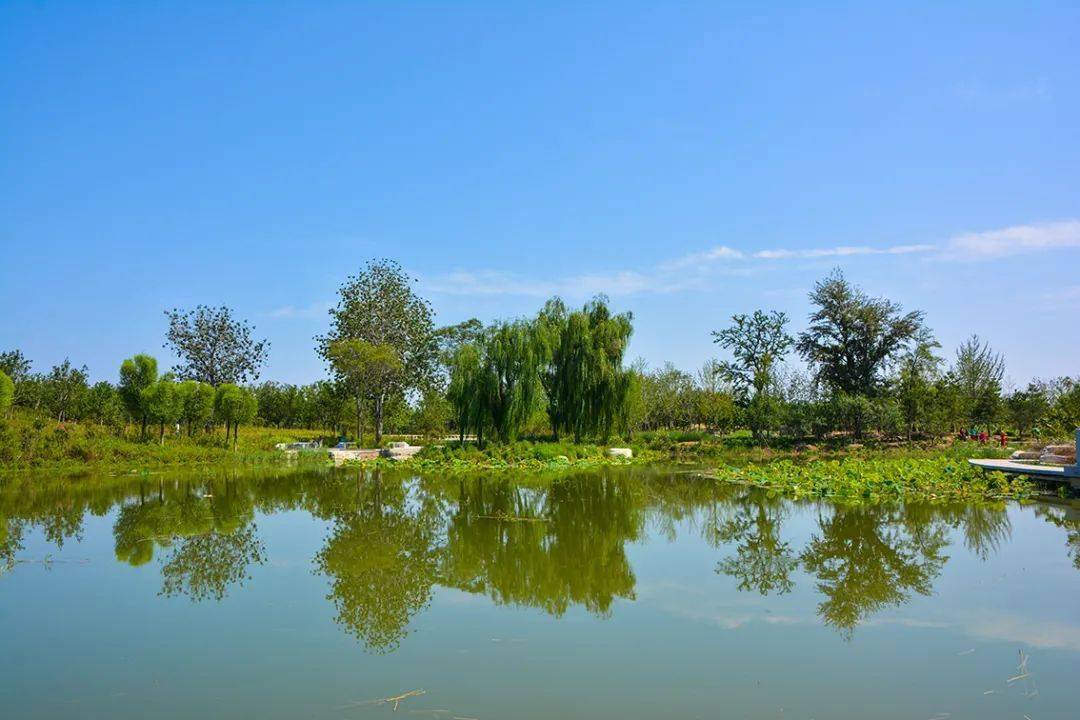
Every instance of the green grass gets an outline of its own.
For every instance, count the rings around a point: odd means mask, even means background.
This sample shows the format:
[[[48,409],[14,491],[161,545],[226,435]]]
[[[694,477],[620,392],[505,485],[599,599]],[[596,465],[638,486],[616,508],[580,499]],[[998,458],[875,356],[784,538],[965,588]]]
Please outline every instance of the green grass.
[[[1025,498],[1035,493],[1034,483],[976,469],[965,461],[970,457],[1000,456],[1007,452],[993,447],[966,443],[951,446],[832,443],[814,447],[791,443],[785,448],[754,446],[743,433],[721,437],[699,432],[652,432],[639,434],[629,443],[617,439],[610,444],[524,440],[507,444],[490,443],[482,448],[473,443],[428,444],[416,457],[401,461],[381,459],[366,461],[365,465],[444,473],[483,471],[549,472],[631,464],[679,465],[714,468],[708,474],[724,481],[757,486],[798,497],[818,497],[859,502],[887,499],[954,500]],[[162,446],[152,437],[142,441],[133,427],[126,432],[86,423],[60,423],[22,413],[0,421],[0,469],[17,471],[37,468],[68,473],[102,469],[124,472],[211,466],[282,465],[290,460],[273,445],[304,439],[322,439],[326,445],[334,441],[329,433],[307,430],[241,427],[237,449],[226,444],[222,431],[167,438]],[[613,445],[629,445],[635,453],[632,460],[608,457],[605,450]],[[302,462],[327,463],[324,453],[300,454]]]
[[[118,469],[138,469],[168,466],[191,466],[217,464],[265,464],[285,461],[284,454],[274,449],[275,443],[318,438],[326,434],[318,431],[247,427],[241,427],[236,448],[226,443],[222,429],[212,433],[197,433],[194,437],[166,435],[164,444],[158,444],[156,428],[147,440],[139,438],[137,428],[117,429],[86,423],[64,423],[19,413],[0,421],[0,467],[6,470],[49,468],[68,470],[103,467]]]

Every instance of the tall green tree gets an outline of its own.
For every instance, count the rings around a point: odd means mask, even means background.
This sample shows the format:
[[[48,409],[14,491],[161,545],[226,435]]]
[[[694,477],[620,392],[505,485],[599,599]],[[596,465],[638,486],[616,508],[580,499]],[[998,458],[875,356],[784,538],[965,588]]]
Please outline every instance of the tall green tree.
[[[872,396],[882,388],[889,365],[914,340],[925,318],[921,311],[903,312],[900,304],[884,298],[872,298],[846,280],[841,271],[836,271],[817,283],[808,298],[816,308],[810,316],[810,326],[798,336],[797,349],[816,372],[818,380],[833,390],[855,396]]]
[[[26,400],[21,396],[25,395],[23,386],[31,379],[32,362],[26,358],[20,350],[15,349],[0,353],[0,372],[4,373],[11,379],[14,389],[11,403],[17,405]]]
[[[915,431],[928,423],[933,406],[935,385],[940,375],[940,368],[943,361],[934,351],[941,347],[928,328],[923,327],[916,333],[910,350],[903,355],[900,361],[896,390],[897,397],[906,427],[907,437],[910,442]]]
[[[732,353],[733,360],[721,363],[718,370],[729,380],[748,411],[747,416],[752,433],[756,439],[760,439],[766,430],[775,424],[775,416],[778,405],[770,394],[776,370],[793,343],[792,337],[786,331],[787,317],[783,312],[757,310],[751,315],[739,314],[732,316],[732,323],[728,328],[713,332],[714,342]]]
[[[1050,409],[1051,405],[1045,384],[1037,381],[1031,381],[1025,390],[1016,390],[1005,399],[1009,420],[1021,439],[1041,423]]]
[[[269,351],[269,341],[253,338],[254,327],[246,321],[235,319],[230,308],[223,306],[216,308],[200,305],[193,310],[185,311],[174,309],[165,312],[169,322],[165,346],[172,349],[182,361],[172,369],[180,379],[192,379],[207,383],[215,387],[222,383],[241,384],[256,381]]]
[[[355,402],[356,439],[358,443],[362,443],[362,422],[364,401],[370,401],[376,421],[375,426],[375,445],[381,444],[383,405],[386,399],[386,389],[394,386],[404,372],[400,355],[392,345],[386,344],[375,345],[361,339],[345,339],[333,342],[326,350],[325,355],[335,374],[349,391]]]
[[[1000,408],[1001,386],[1005,371],[1004,358],[976,335],[972,335],[960,345],[950,374],[959,391],[968,422],[978,425],[989,425],[995,421]]]
[[[331,328],[327,334],[317,338],[318,353],[331,363],[331,347],[342,340],[360,340],[374,347],[386,346],[392,349],[395,367],[401,371],[382,373],[375,384],[368,388],[373,407],[376,441],[381,442],[385,406],[390,397],[423,390],[435,382],[438,368],[438,344],[433,325],[433,312],[429,303],[413,291],[413,280],[393,260],[370,261],[359,274],[348,278],[338,291],[338,304],[330,310]]]
[[[14,383],[9,375],[0,369],[0,416],[6,415],[12,404],[14,396]]]
[[[215,391],[213,387],[208,384],[194,380],[186,380],[177,384],[176,391],[180,407],[179,420],[185,424],[189,436],[193,435],[195,428],[205,425],[212,419],[214,409]]]
[[[530,324],[523,321],[497,323],[485,333],[485,347],[484,362],[478,390],[486,401],[493,428],[502,442],[515,441],[540,399],[541,391],[538,372],[539,366],[539,353]]]
[[[240,424],[250,422],[256,417],[258,410],[258,404],[254,393],[242,387],[229,383],[219,385],[216,391],[214,408],[215,414],[225,425],[227,443],[231,428],[232,432],[234,450],[238,439],[238,428]]]
[[[177,390],[176,383],[166,377],[143,389],[142,393],[142,405],[148,418],[159,424],[159,445],[164,443],[165,426],[176,422],[180,418],[183,408],[182,402]]]
[[[482,444],[485,431],[490,425],[487,401],[488,390],[484,385],[486,378],[483,372],[483,359],[481,346],[478,342],[458,346],[450,365],[450,378],[446,396],[453,409],[453,419],[459,431],[459,442],[464,443],[466,433],[475,432],[479,440]]]
[[[82,407],[88,388],[88,375],[86,366],[74,367],[69,360],[65,359],[62,364],[54,366],[43,379],[43,398],[46,409],[61,422],[73,418]]]
[[[533,324],[540,382],[547,398],[549,422],[556,437],[563,431],[571,433],[578,442],[585,435],[596,435],[606,441],[622,412],[631,386],[630,372],[623,366],[623,357],[632,332],[632,317],[629,313],[613,314],[609,308],[605,297],[599,295],[578,311],[569,312],[558,298],[548,302]]]
[[[143,402],[142,391],[157,381],[158,370],[157,361],[154,357],[144,354],[137,354],[131,358],[124,360],[120,368],[120,379],[118,387],[121,399],[128,413],[133,420],[141,423],[141,435],[145,437],[148,418]]]
[[[82,412],[83,419],[103,425],[122,427],[125,419],[124,409],[118,391],[109,382],[101,381],[92,386],[86,395]]]

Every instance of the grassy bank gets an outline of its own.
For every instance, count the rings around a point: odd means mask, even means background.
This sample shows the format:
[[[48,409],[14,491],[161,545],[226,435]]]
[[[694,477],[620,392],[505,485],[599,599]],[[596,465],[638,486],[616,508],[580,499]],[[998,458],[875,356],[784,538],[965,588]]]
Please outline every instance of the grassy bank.
[[[536,474],[621,465],[683,465],[703,470],[719,480],[760,487],[798,497],[823,497],[848,502],[870,502],[889,499],[914,499],[936,501],[1021,498],[1036,494],[1036,484],[974,469],[966,461],[969,457],[1002,455],[1005,451],[990,446],[965,443],[949,446],[854,443],[841,439],[815,446],[793,443],[783,447],[761,447],[742,434],[720,437],[699,433],[641,433],[629,442],[615,442],[633,449],[633,459],[607,456],[610,445],[533,440],[479,447],[474,443],[430,443],[416,456],[399,462],[379,458],[362,464],[422,472],[455,473],[510,471]],[[182,468],[282,465],[293,460],[273,447],[278,443],[307,439],[331,440],[326,432],[242,426],[236,449],[227,444],[222,432],[167,436],[165,444],[139,438],[136,428],[126,432],[86,423],[62,424],[47,420],[17,416],[0,422],[0,462],[5,470],[41,469],[62,474],[94,470],[131,471]],[[322,453],[302,453],[301,462],[320,464],[329,462]]]
[[[241,427],[235,448],[225,440],[223,431],[208,433],[199,432],[192,436],[167,434],[164,444],[158,443],[155,431],[148,439],[141,439],[137,428],[120,429],[88,423],[61,423],[41,418],[17,414],[0,422],[0,467],[7,470],[46,468],[66,471],[93,468],[133,469],[230,464],[265,464],[285,461],[285,454],[274,449],[275,444],[319,437],[325,434],[318,431],[249,427]]]

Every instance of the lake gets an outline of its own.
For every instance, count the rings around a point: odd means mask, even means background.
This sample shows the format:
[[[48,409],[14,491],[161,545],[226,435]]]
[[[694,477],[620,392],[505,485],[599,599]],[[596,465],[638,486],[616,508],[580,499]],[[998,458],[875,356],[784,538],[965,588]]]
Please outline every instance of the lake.
[[[796,502],[674,470],[630,468],[589,471],[557,478],[422,476],[344,469],[274,470],[112,478],[0,480],[0,717],[21,718],[506,718],[1048,719],[1080,717],[1080,504],[1065,501],[988,507],[912,505],[838,507],[822,502]]]

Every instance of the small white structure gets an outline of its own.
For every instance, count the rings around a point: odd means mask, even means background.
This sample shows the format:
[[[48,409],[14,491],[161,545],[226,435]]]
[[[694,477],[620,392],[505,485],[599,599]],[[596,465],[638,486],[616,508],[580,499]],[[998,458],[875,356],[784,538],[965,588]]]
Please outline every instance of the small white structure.
[[[411,457],[421,450],[423,446],[412,446],[407,442],[395,441],[389,443],[387,448],[383,449],[380,454],[385,457],[395,460]]]
[[[633,452],[631,448],[619,448],[613,447],[607,449],[607,455],[610,457],[620,457],[629,459],[633,457]]]

